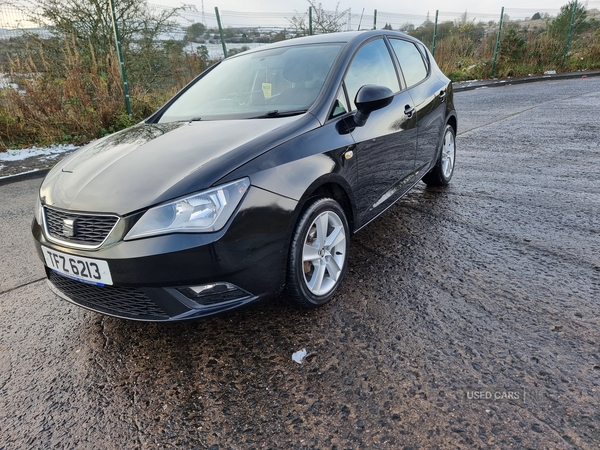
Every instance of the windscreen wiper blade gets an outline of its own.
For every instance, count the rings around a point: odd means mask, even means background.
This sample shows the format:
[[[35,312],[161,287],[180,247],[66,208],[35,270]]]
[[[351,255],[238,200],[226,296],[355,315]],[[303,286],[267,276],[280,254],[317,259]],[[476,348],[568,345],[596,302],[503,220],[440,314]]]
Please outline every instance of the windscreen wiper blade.
[[[275,110],[269,111],[266,113],[262,115],[254,117],[252,118],[264,118],[285,117],[292,116],[306,113],[308,109],[302,109],[300,110],[283,111]]]

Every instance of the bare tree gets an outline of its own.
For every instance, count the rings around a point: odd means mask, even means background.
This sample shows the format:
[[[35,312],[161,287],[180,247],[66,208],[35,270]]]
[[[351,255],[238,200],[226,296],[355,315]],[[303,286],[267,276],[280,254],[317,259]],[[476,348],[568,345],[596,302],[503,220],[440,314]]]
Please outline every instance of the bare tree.
[[[409,22],[406,22],[400,26],[399,29],[401,31],[406,33],[411,32],[415,30],[415,26],[413,23]]]
[[[109,53],[113,47],[114,38],[110,5],[109,0],[34,0],[37,7],[29,9],[29,15],[32,21],[53,31],[58,35],[74,36],[85,45],[91,44],[98,54]],[[115,4],[117,23],[124,48],[132,42],[154,41],[159,35],[164,35],[172,30],[177,26],[173,19],[182,8],[167,8],[151,10],[145,0],[119,0]]]
[[[92,67],[102,73],[108,73],[115,64],[115,47],[111,8],[109,0],[24,0],[29,2],[29,6],[25,10],[30,20],[53,33],[53,39],[40,39],[39,46],[44,48],[44,53],[62,54],[61,49],[68,48],[63,43],[68,40],[72,49],[80,64]],[[155,82],[163,82],[173,75],[171,56],[179,57],[183,52],[183,41],[171,37],[174,31],[181,33],[182,29],[175,19],[182,10],[191,8],[187,6],[177,8],[161,7],[150,7],[145,0],[117,0],[115,4],[116,17],[128,79],[130,83],[149,85]],[[57,57],[51,63],[59,67],[64,63]],[[57,72],[57,67],[53,67],[53,71]]]
[[[314,0],[307,0],[312,10],[312,29],[314,34],[323,34],[341,31],[346,26],[349,9],[339,11],[339,1],[334,11],[328,11],[324,10],[321,2],[318,3]],[[292,27],[298,35],[309,35],[308,13],[293,16],[289,21]]]

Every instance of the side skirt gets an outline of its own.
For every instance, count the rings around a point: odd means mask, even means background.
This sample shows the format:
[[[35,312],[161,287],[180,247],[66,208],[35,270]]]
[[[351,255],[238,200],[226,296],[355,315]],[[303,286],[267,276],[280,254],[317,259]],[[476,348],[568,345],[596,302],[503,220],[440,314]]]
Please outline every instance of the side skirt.
[[[378,214],[362,225],[359,228],[355,229],[353,233],[355,233],[359,231],[388,210],[392,206],[399,200],[405,196],[426,174],[430,168],[430,164],[425,164],[399,182],[394,185],[387,191],[384,194],[374,205],[376,207],[380,205],[393,196],[402,188],[406,185],[410,183],[409,187],[383,210]]]

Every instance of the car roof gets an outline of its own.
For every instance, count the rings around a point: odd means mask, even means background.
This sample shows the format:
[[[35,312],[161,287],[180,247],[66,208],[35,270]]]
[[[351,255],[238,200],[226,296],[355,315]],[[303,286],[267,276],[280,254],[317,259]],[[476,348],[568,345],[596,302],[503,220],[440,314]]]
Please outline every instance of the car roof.
[[[252,53],[271,48],[276,48],[301,45],[325,43],[349,43],[355,41],[361,42],[375,36],[390,36],[401,37],[416,42],[416,40],[410,36],[399,32],[386,30],[363,30],[361,31],[351,31],[339,32],[299,37],[290,39],[254,48],[242,53]],[[234,57],[243,54],[238,52]]]

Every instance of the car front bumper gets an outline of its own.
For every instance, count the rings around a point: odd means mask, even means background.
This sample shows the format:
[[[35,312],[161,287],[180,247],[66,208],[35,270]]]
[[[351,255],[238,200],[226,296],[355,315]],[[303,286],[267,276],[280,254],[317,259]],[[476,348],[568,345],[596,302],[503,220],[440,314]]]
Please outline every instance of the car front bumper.
[[[226,227],[218,232],[201,234],[183,233],[158,236],[130,241],[120,240],[93,251],[79,250],[58,245],[49,241],[35,219],[32,228],[38,253],[43,262],[42,246],[60,252],[80,257],[104,260],[109,264],[113,285],[98,286],[69,278],[46,267],[49,284],[56,294],[73,303],[98,312],[122,318],[146,321],[178,321],[214,315],[278,293],[284,287],[287,256],[296,201],[251,186],[238,210]]]

